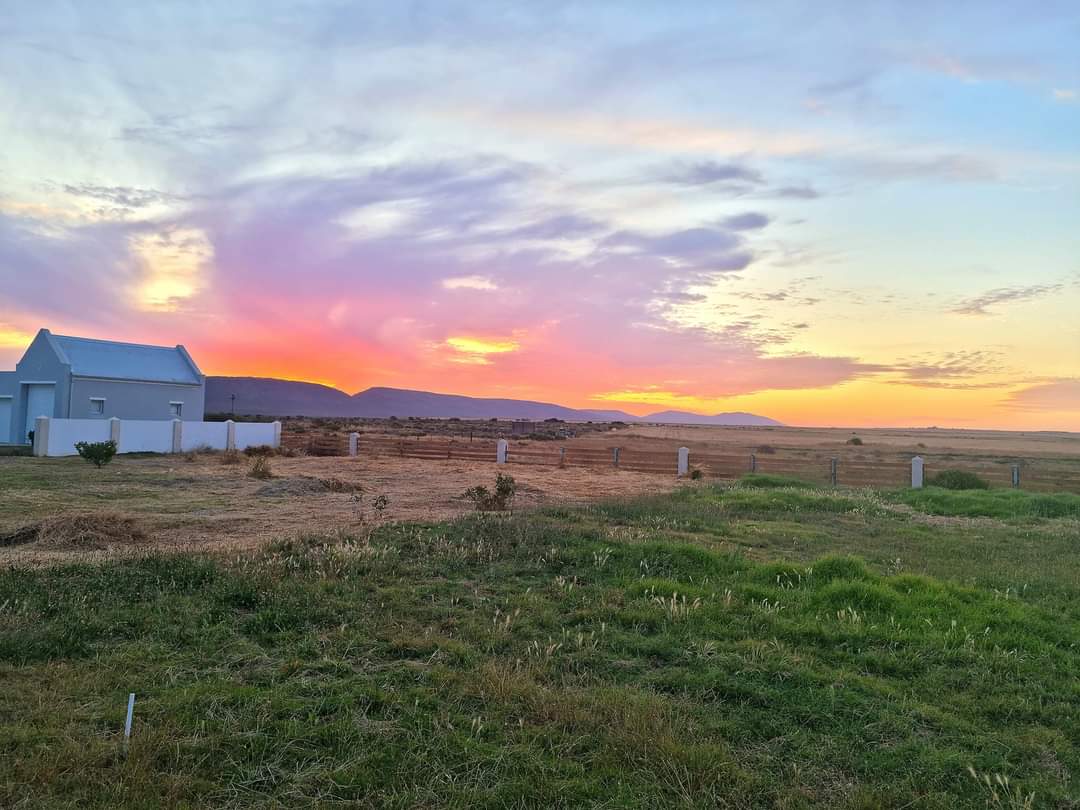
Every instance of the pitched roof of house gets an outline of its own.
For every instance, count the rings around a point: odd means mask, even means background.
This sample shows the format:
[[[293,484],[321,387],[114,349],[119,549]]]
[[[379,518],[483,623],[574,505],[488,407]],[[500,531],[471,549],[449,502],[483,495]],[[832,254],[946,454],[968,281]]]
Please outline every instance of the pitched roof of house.
[[[202,374],[183,346],[166,347],[126,343],[69,336],[56,335],[44,330],[64,361],[70,364],[72,375],[113,379],[189,384],[202,384]]]

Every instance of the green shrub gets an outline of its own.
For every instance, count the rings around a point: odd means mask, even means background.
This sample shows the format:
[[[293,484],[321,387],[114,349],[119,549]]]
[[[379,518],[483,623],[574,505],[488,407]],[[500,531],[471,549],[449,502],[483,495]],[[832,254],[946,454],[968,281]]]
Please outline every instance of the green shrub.
[[[690,476],[691,480],[701,480],[704,476],[702,470],[698,468],[695,468],[691,471]]]
[[[763,489],[770,488],[813,488],[813,484],[793,477],[756,473],[752,473],[742,476],[738,481],[738,485],[742,487]]]
[[[960,470],[946,470],[928,478],[926,484],[930,486],[953,490],[984,490],[989,489],[989,483],[974,473]]]
[[[850,445],[859,446],[863,445],[863,440],[857,436],[853,436],[847,440],[846,444]]]
[[[99,468],[110,462],[117,452],[117,442],[110,440],[102,442],[76,442],[75,448],[80,456],[86,460],[92,463]]]
[[[496,477],[495,491],[491,492],[485,486],[476,486],[466,490],[463,496],[473,502],[475,507],[479,511],[504,511],[509,507],[516,493],[516,483],[512,476],[499,473]]]

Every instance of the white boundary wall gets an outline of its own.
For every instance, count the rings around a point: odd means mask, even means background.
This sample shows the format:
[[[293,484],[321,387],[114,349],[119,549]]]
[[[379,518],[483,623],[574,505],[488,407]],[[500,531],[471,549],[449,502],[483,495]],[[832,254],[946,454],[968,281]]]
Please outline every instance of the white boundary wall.
[[[181,444],[181,450],[185,452],[206,448],[225,448],[227,443],[227,435],[228,431],[226,422],[190,422],[183,423]]]
[[[48,452],[37,453],[42,420],[38,419],[35,429],[35,438],[34,445],[35,455],[64,456],[78,454],[73,445],[78,441],[101,442],[110,440],[110,422],[99,419],[50,419],[46,417],[48,425],[44,438]]]
[[[120,420],[120,438],[118,444],[118,453],[144,452],[169,453],[173,451],[173,421],[153,421]]]
[[[174,420],[165,421],[108,419],[61,419],[40,417],[36,420],[33,450],[35,456],[48,456],[53,457],[78,455],[75,446],[77,442],[103,442],[111,439],[117,441],[118,453],[151,452],[161,453],[184,452],[200,449],[224,450],[230,449],[242,450],[251,446],[265,445],[280,447],[281,426],[279,422],[267,423],[202,422]]]

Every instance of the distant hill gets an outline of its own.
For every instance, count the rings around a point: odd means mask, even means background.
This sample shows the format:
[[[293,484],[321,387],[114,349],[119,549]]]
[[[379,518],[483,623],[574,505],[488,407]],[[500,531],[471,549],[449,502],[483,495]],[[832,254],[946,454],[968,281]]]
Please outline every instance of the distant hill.
[[[701,415],[690,412],[669,410],[641,417],[639,421],[657,422],[672,424],[718,425],[723,426],[782,426],[782,423],[770,418],[744,412],[728,412],[711,415]]]
[[[482,419],[491,418],[538,420],[556,418],[572,421],[632,421],[636,418],[622,411],[573,409],[555,404],[523,400],[472,397],[381,387],[373,387],[351,396],[337,389],[318,384],[269,378],[235,377],[206,377],[206,412],[225,413],[234,410],[231,395],[235,395],[235,412],[239,414],[326,416],[384,418],[392,416],[406,417]]]
[[[353,395],[322,384],[257,377],[206,377],[206,410],[211,413],[259,414],[269,416],[355,417],[384,418],[392,416],[405,417],[481,419],[492,418],[538,420],[556,418],[571,421],[646,421],[690,424],[778,425],[774,420],[743,413],[702,416],[685,412],[669,411],[640,418],[618,410],[575,409],[550,403],[524,400],[473,397],[381,387],[373,387]]]

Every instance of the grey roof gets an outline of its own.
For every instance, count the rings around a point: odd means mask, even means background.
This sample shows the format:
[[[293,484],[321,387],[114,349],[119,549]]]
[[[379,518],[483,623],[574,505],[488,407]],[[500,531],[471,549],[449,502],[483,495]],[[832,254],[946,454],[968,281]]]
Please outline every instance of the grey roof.
[[[182,346],[166,347],[127,343],[58,335],[47,333],[65,361],[70,364],[72,374],[77,376],[188,384],[202,384],[201,372]]]

